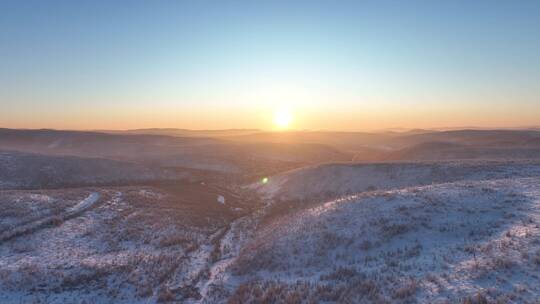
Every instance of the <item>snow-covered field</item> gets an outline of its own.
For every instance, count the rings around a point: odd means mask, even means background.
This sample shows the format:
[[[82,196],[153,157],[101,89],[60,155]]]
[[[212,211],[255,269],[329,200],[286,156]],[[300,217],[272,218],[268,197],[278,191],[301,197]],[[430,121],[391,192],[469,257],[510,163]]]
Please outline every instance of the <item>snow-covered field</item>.
[[[223,188],[203,184],[80,188],[52,190],[13,190],[0,192],[0,303],[417,303],[538,303],[540,296],[540,165],[533,162],[449,162],[431,163],[331,164],[297,170],[270,177],[267,183],[249,185],[232,194]]]

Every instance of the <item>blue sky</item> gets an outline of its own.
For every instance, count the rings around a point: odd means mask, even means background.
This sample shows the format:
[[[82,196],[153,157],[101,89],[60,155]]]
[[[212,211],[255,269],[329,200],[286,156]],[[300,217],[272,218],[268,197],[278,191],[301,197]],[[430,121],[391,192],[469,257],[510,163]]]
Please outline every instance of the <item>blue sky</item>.
[[[275,107],[288,106],[295,112],[296,128],[356,130],[396,127],[438,127],[468,125],[509,127],[540,124],[540,1],[266,1],[200,1],[0,1],[0,126],[11,127],[98,128],[169,127],[206,128],[269,127],[270,116]]]

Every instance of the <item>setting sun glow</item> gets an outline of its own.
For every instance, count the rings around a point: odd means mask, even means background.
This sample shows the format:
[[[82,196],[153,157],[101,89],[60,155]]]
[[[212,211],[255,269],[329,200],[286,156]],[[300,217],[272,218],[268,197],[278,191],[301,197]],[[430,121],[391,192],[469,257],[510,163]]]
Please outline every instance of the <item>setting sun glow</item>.
[[[274,115],[274,122],[275,126],[281,129],[285,129],[289,127],[293,119],[293,116],[289,109],[283,108],[278,110],[277,110]]]

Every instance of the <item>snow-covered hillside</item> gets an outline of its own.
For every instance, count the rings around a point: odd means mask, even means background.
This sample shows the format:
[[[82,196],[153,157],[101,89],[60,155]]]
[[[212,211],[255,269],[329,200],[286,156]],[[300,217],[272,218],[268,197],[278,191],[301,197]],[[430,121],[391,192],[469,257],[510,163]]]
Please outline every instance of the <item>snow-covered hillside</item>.
[[[441,163],[330,164],[293,171],[269,178],[267,182],[246,187],[226,187],[220,184],[171,181],[149,185],[117,186],[47,190],[0,190],[0,303],[379,303],[537,303],[540,298],[540,217],[540,165],[533,162],[451,162]]]
[[[281,216],[260,228],[257,234],[242,250],[222,282],[216,283],[216,299],[209,298],[209,303],[219,300],[223,288],[229,290],[229,303],[248,303],[275,302],[298,303],[302,302],[377,303],[411,302],[452,303],[463,301],[467,303],[482,303],[486,300],[502,303],[537,303],[540,299],[540,219],[540,178],[521,178],[486,181],[471,181],[371,192],[343,198]]]
[[[260,193],[268,198],[283,200],[304,200],[317,199],[322,200],[365,191],[400,188],[421,185],[425,185],[464,180],[487,180],[511,177],[523,177],[540,176],[540,162],[501,162],[461,161],[455,162],[378,163],[374,164],[350,164],[346,163],[326,164],[294,170],[269,178],[267,183],[253,185]]]
[[[213,194],[207,202],[202,202],[206,193],[201,193],[198,200],[190,201],[194,195],[177,194],[150,187],[120,187],[114,188],[26,191],[0,191],[0,303],[133,303],[180,302],[200,299],[200,295],[196,285],[207,281],[210,264],[220,253],[220,240],[227,231],[227,224],[236,213],[233,199],[228,199],[226,205],[217,203]]]

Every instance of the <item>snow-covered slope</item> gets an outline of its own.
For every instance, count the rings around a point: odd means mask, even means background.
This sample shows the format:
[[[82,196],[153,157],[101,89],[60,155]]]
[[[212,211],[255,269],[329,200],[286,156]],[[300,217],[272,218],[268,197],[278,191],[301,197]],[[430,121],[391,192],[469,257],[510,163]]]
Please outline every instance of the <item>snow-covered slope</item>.
[[[454,162],[450,163],[394,163],[363,165],[337,164],[306,168],[271,177],[266,184],[231,190],[221,185],[170,182],[151,186],[101,187],[50,190],[0,191],[0,228],[13,232],[0,240],[0,303],[9,303],[196,303],[487,303],[537,303],[540,299],[540,214],[540,167],[534,162]]]
[[[389,191],[376,191],[348,197],[298,211],[277,218],[260,228],[256,236],[246,245],[221,282],[215,282],[215,298],[208,297],[208,302],[219,301],[224,289],[229,290],[229,303],[295,302],[384,303],[453,303],[463,301],[481,304],[485,300],[503,303],[537,303],[540,299],[540,286],[538,282],[540,271],[540,177],[487,181],[471,181],[407,188]]]
[[[0,227],[12,235],[0,233],[0,303],[153,303],[171,300],[183,301],[184,297],[198,296],[191,286],[200,281],[206,270],[206,261],[213,250],[209,236],[223,224],[223,219],[213,217],[213,222],[201,226],[196,219],[209,220],[208,214],[194,214],[175,197],[152,188],[122,187],[117,189],[102,189],[90,192],[84,189],[62,190],[47,190],[32,193],[28,191],[6,191],[0,194]]]
[[[434,184],[464,180],[475,180],[498,179],[509,177],[523,177],[540,176],[540,162],[486,162],[470,161],[468,162],[438,162],[388,163],[364,164],[348,164],[344,163],[326,164],[294,170],[269,178],[267,183],[253,185],[261,194],[269,198],[283,200],[296,200],[327,199],[360,192],[384,189],[392,189],[413,186]]]

